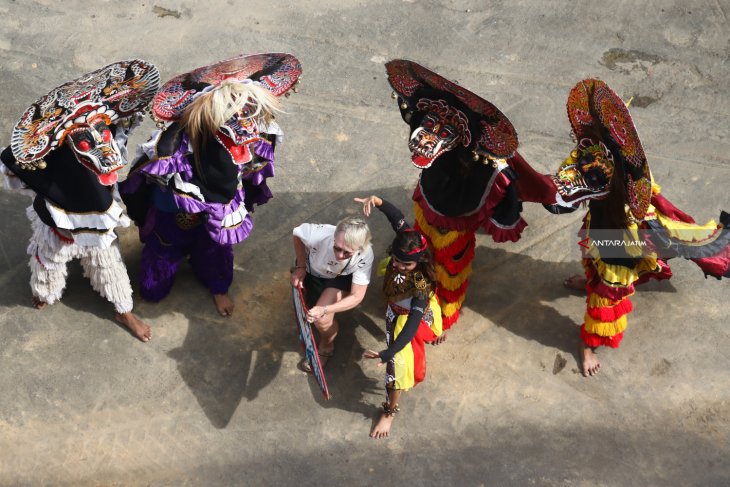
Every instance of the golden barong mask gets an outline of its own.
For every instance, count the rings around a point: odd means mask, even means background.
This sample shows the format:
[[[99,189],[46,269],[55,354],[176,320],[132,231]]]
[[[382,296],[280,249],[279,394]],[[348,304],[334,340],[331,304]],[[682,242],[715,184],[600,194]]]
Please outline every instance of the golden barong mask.
[[[615,165],[613,156],[606,146],[601,142],[595,142],[590,139],[582,139],[570,155],[560,166],[556,174],[550,177],[558,189],[557,203],[563,206],[574,207],[578,202],[594,199],[603,199],[607,197],[610,191],[611,181],[614,175]]]

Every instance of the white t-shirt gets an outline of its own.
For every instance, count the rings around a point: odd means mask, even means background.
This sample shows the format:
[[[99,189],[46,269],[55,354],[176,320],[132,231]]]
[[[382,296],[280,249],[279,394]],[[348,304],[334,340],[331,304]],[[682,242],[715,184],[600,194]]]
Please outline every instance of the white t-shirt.
[[[369,284],[374,256],[371,246],[365,249],[355,253],[351,258],[340,261],[336,259],[334,252],[334,235],[336,226],[327,224],[315,224],[305,223],[293,229],[293,235],[299,238],[307,248],[307,272],[316,276],[329,279],[342,275],[353,275],[352,284],[365,285]]]

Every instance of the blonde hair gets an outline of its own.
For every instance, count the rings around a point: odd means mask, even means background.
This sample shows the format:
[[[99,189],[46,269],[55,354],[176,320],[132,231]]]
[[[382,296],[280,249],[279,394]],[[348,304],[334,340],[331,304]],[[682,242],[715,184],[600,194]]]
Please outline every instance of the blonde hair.
[[[247,104],[255,108],[254,114],[248,115],[255,120],[258,125],[267,124],[274,118],[275,113],[282,112],[279,99],[265,88],[253,82],[243,82],[232,79],[226,79],[210,91],[198,95],[185,111],[181,119],[181,126],[185,129],[195,156],[196,164],[199,164],[199,154],[204,148],[205,141],[211,136],[227,121]]]
[[[358,250],[363,250],[369,247],[371,240],[371,232],[366,222],[360,218],[352,217],[348,217],[339,221],[335,230],[335,234],[342,233],[345,242],[350,248]]]

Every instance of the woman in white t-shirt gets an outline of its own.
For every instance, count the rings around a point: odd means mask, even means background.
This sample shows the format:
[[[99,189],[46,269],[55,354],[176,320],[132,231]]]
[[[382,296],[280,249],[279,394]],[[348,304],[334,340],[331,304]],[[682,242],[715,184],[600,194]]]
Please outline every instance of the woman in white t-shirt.
[[[349,217],[340,221],[337,225],[304,223],[293,230],[293,242],[296,255],[295,265],[291,270],[291,284],[298,287],[304,287],[306,303],[309,309],[308,318],[316,327],[320,335],[318,350],[323,368],[334,352],[334,340],[338,331],[338,322],[333,315],[356,307],[363,299],[369,283],[374,255],[370,244],[371,236],[367,223],[363,219]],[[308,364],[305,360],[302,366],[307,369]]]

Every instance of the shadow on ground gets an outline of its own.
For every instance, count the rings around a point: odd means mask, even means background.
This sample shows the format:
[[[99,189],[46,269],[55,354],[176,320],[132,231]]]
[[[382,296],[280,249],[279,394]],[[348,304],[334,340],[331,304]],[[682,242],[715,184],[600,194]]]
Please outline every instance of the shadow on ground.
[[[300,351],[291,311],[288,268],[292,260],[291,229],[302,222],[334,223],[343,217],[358,214],[361,208],[352,199],[369,193],[353,193],[282,193],[255,212],[255,228],[250,239],[236,247],[234,281],[230,294],[236,306],[235,315],[228,319],[216,315],[210,295],[195,279],[188,266],[182,266],[170,295],[158,304],[136,302],[136,311],[154,328],[156,321],[168,319],[171,311],[182,313],[190,322],[182,344],[167,353],[175,360],[179,373],[213,426],[223,429],[227,426],[242,400],[253,401],[281,371],[284,353]],[[509,250],[514,244],[497,245],[490,243],[477,249],[465,307],[516,335],[576,356],[577,328],[582,316],[565,316],[551,303],[572,293],[561,285],[564,278],[581,270],[577,262],[550,262]],[[336,342],[336,354],[326,368],[332,400],[324,400],[314,380],[308,376],[312,396],[320,406],[354,412],[370,418],[373,414],[373,406],[367,397],[382,390],[382,378],[374,379],[362,369],[362,335],[384,347],[382,280],[374,274],[366,299],[359,308],[339,315],[341,330]],[[24,213],[28,198],[0,191],[7,216],[14,222],[2,236],[3,270],[19,282],[29,282],[29,269],[16,263],[27,261],[25,250],[30,232]],[[92,290],[76,262],[71,265],[64,306],[91,313],[106,323],[111,323],[112,309]],[[136,240],[136,229],[122,229],[123,250],[133,287],[136,291],[141,246]],[[393,235],[385,217],[376,212],[369,220],[372,229],[376,262],[382,258]],[[399,206],[412,222],[411,188],[381,188],[373,191]],[[26,306],[31,300],[27,284],[0,295],[0,306]],[[670,283],[651,284],[654,291],[675,292]],[[529,226],[522,238],[531,239],[531,230]]]

